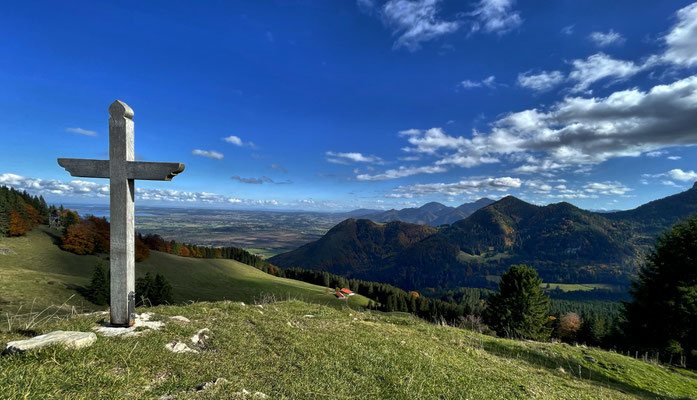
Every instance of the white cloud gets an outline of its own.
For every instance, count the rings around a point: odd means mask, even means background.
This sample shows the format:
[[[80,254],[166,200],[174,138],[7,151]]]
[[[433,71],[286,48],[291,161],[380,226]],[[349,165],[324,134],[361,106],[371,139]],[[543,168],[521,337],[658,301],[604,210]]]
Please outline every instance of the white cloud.
[[[672,160],[679,160],[683,158],[680,156],[668,156],[667,159]]]
[[[399,132],[400,136],[408,136],[408,142],[415,147],[411,148],[405,148],[404,151],[433,154],[438,150],[443,148],[450,149],[456,149],[466,145],[469,140],[462,137],[453,137],[448,135],[440,128],[432,128],[424,131],[416,129],[411,129]]]
[[[539,73],[534,73],[531,71],[526,71],[528,72],[518,74],[517,83],[522,87],[528,88],[540,92],[549,90],[564,81],[564,75],[559,71],[543,71]]]
[[[625,42],[625,38],[619,33],[611,29],[610,31],[606,32],[601,32],[597,31],[590,34],[588,38],[595,43],[598,47],[604,47],[612,45],[620,45]]]
[[[628,192],[632,190],[619,182],[615,181],[608,181],[604,182],[593,182],[589,183],[584,186],[584,191],[589,193],[607,195],[623,195]]]
[[[384,162],[380,157],[370,155],[370,156],[357,152],[340,152],[326,151],[327,161],[334,163],[346,165],[351,162],[368,163],[375,163],[380,164]]]
[[[575,25],[569,25],[564,27],[563,27],[560,32],[565,35],[572,35],[574,32]]]
[[[615,157],[636,156],[674,146],[697,145],[697,75],[665,85],[657,85],[647,91],[632,89],[615,92],[604,98],[567,97],[546,110],[531,109],[507,114],[492,124],[489,133],[475,131],[471,138],[447,135],[441,128],[433,128],[426,131],[410,130],[402,134],[412,146],[403,149],[409,152],[437,155],[442,158],[436,165],[447,164],[456,159],[462,159],[461,166],[473,166],[507,157],[513,162],[524,161],[515,171],[520,172],[540,172],[583,165],[586,173],[589,167]]]
[[[697,65],[697,25],[697,3],[693,3],[677,11],[676,16],[678,21],[664,38],[665,43],[667,48],[662,56],[663,60],[680,66],[689,67]]]
[[[487,190],[506,191],[510,189],[519,188],[522,183],[520,179],[508,177],[499,177],[497,178],[489,177],[487,178],[480,178],[464,179],[460,181],[452,183],[415,184],[411,185],[400,186],[392,190],[386,197],[395,198],[405,198],[422,197],[437,194],[449,196],[456,196],[464,194],[470,194],[479,192],[483,190]]]
[[[75,133],[88,136],[98,136],[98,135],[96,131],[88,130],[77,127],[78,128],[67,128],[66,131],[67,132]]]
[[[472,33],[481,30],[487,33],[495,33],[500,35],[515,29],[521,25],[523,21],[519,12],[513,9],[513,5],[515,4],[515,0],[480,0],[477,4],[475,9],[469,15],[475,17],[476,21],[474,21],[471,29]]]
[[[393,28],[393,34],[399,36],[394,44],[394,48],[404,47],[411,51],[416,51],[421,47],[421,43],[458,30],[459,26],[459,22],[440,20],[437,16],[439,0],[390,0],[383,6],[382,11],[383,19],[387,25]]]
[[[552,186],[539,180],[531,180],[525,182],[525,185],[533,190],[534,193],[539,194],[547,194],[553,190]],[[559,189],[566,189],[565,185],[559,185],[563,187]]]
[[[213,159],[215,159],[219,160],[224,158],[224,154],[214,151],[209,151],[197,149],[194,149],[191,154],[194,155],[201,156]]]
[[[495,76],[492,75],[480,81],[465,80],[459,83],[462,88],[469,89],[481,87],[496,88]]]
[[[248,146],[254,148],[255,146],[253,142],[244,142],[241,138],[237,136],[232,135],[227,137],[223,138],[224,141],[231,144],[242,147],[243,146]]]
[[[601,52],[590,56],[586,60],[576,59],[571,62],[573,68],[569,75],[569,79],[577,82],[571,91],[578,92],[585,92],[593,83],[607,78],[611,78],[617,81],[626,79],[634,75],[642,70],[645,66],[637,65],[631,61],[617,60]]]
[[[667,154],[667,152],[663,150],[660,150],[656,151],[651,151],[644,154],[649,157],[654,158],[660,157],[666,154]]]
[[[410,167],[401,166],[396,169],[391,169],[379,174],[372,175],[366,174],[357,175],[356,179],[360,181],[375,181],[395,179],[406,177],[419,174],[430,174],[444,172],[448,169],[441,166],[432,166]]]
[[[58,180],[31,178],[9,173],[0,174],[0,185],[5,185],[13,187],[18,190],[25,190],[34,195],[48,195],[70,197],[103,198],[109,198],[109,185],[90,181],[76,180],[66,182]],[[191,203],[207,203],[261,205],[278,205],[277,200],[241,199],[208,192],[191,192],[175,190],[141,188],[136,186],[135,193],[136,200],[147,201],[157,201]]]
[[[680,169],[673,169],[666,174],[673,179],[685,182],[686,181],[697,181],[697,172],[691,170],[689,171],[684,171]]]

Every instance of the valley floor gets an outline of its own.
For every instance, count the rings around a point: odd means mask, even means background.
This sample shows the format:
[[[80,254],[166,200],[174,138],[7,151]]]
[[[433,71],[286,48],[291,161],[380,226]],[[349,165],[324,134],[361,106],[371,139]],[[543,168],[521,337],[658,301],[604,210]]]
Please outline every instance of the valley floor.
[[[92,347],[75,351],[54,347],[35,352],[0,357],[0,398],[157,398],[168,395],[178,398],[242,398],[242,390],[264,393],[272,399],[575,399],[622,399],[651,398],[684,399],[697,398],[697,374],[643,362],[602,350],[558,344],[517,341],[494,338],[469,331],[429,324],[411,316],[394,316],[373,312],[360,312],[297,301],[269,303],[260,307],[228,301],[152,308],[153,318],[166,322],[162,330],[147,332],[135,338],[100,338]],[[101,317],[92,315],[75,317],[33,332],[0,334],[0,344],[56,329],[90,331]],[[164,347],[173,340],[186,341],[201,328],[211,328],[212,340],[200,354],[174,354]],[[224,377],[227,382],[202,391],[195,390],[199,385]],[[181,314],[192,321],[186,324],[173,323],[168,317]]]

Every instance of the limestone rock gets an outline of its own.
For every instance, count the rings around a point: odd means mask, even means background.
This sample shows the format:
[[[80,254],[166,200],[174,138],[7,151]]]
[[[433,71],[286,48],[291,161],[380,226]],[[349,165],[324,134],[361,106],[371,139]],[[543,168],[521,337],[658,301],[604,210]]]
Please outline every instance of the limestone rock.
[[[16,255],[17,253],[11,249],[10,248],[0,247],[0,255]]]
[[[9,342],[4,352],[9,354],[42,348],[49,345],[60,344],[68,348],[82,348],[90,346],[96,342],[97,337],[94,333],[90,332],[64,331],[55,331],[29,339]]]
[[[192,335],[191,341],[193,344],[204,348],[209,341],[211,336],[211,331],[207,328],[206,328],[199,330],[193,337]]]
[[[175,341],[172,342],[165,345],[166,348],[171,351],[175,353],[181,354],[182,353],[198,353],[198,351],[194,349],[189,348],[185,343],[181,342],[175,340]]]
[[[101,335],[107,337],[113,337],[117,336],[130,337],[137,336],[148,330],[159,330],[165,323],[158,321],[149,321],[153,314],[147,313],[136,315],[134,325],[130,327],[113,327],[109,324],[105,323],[101,326],[95,327],[92,329]]]
[[[176,316],[171,316],[170,319],[175,322],[184,323],[189,323],[190,321],[189,319],[183,316],[178,315]]]
[[[198,391],[207,390],[208,390],[214,387],[228,382],[228,380],[224,378],[219,378],[214,381],[206,382],[201,385],[197,388]]]

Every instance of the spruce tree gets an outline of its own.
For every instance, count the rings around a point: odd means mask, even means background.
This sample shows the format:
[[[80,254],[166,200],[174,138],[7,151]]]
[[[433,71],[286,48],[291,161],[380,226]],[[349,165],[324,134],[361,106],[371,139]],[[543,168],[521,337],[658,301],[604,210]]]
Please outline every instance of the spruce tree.
[[[150,272],[149,272],[145,274],[145,276],[137,279],[135,283],[136,301],[138,305],[142,305],[146,306],[153,305],[152,303],[154,292],[155,286],[155,282]]]
[[[154,298],[153,305],[168,304],[173,303],[172,287],[169,283],[164,276],[158,273],[155,278],[154,285]]]
[[[97,305],[108,305],[110,297],[110,292],[108,272],[100,262],[95,267],[90,284],[86,290],[86,296],[89,301]]]
[[[541,340],[547,339],[551,332],[546,326],[549,309],[549,299],[544,293],[541,286],[542,280],[538,278],[537,273],[534,269],[523,265],[513,265],[501,278],[499,285],[499,292],[489,297],[488,302],[488,307],[485,314],[487,324],[500,336]]]
[[[675,225],[670,231],[659,238],[652,253],[648,257],[646,265],[640,270],[638,278],[630,291],[633,301],[624,304],[620,327],[624,336],[624,343],[642,350],[662,352],[670,352],[679,346],[688,357],[688,364],[697,365],[697,216]]]

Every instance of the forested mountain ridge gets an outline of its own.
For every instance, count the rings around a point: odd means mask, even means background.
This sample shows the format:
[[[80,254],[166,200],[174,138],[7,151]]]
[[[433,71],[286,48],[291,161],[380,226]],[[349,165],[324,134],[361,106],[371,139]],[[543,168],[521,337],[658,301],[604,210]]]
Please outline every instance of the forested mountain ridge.
[[[381,212],[374,212],[362,214],[354,213],[354,217],[372,220],[376,222],[388,222],[397,220],[405,222],[435,226],[449,224],[467,217],[477,210],[494,202],[494,201],[487,198],[483,198],[471,203],[465,203],[455,208],[447,206],[437,202],[431,202],[417,208],[407,208],[399,210],[394,209]]]
[[[510,196],[479,209],[468,217],[423,237],[398,251],[382,252],[373,256],[368,252],[370,248],[358,243],[354,246],[362,249],[359,257],[354,256],[350,247],[332,247],[330,241],[322,241],[322,254],[341,253],[340,257],[318,259],[311,250],[320,241],[303,246],[302,257],[299,249],[271,258],[270,262],[281,267],[299,267],[326,271],[364,279],[383,281],[408,289],[430,287],[487,286],[491,276],[498,276],[512,264],[523,263],[534,266],[545,281],[552,282],[616,283],[627,284],[642,264],[646,253],[658,234],[679,220],[697,212],[697,184],[691,190],[648,203],[633,210],[611,213],[600,213],[583,210],[565,202],[540,207]],[[344,227],[343,222],[330,231],[333,236],[339,236]],[[351,259],[361,261],[345,263]]]
[[[296,250],[278,255],[269,260],[274,264],[286,267],[300,267],[331,272],[349,277],[356,276],[369,276],[376,272],[370,270],[385,265],[385,260],[403,251],[410,246],[435,233],[436,229],[430,226],[413,224],[397,221],[386,223],[378,223],[365,219],[347,219],[337,225],[317,241],[304,245]],[[312,267],[306,267],[307,261],[311,260]]]
[[[650,202],[631,210],[602,214],[610,219],[627,221],[634,224],[640,232],[649,235],[657,235],[670,226],[689,215],[697,213],[697,181],[691,189],[680,193]]]

